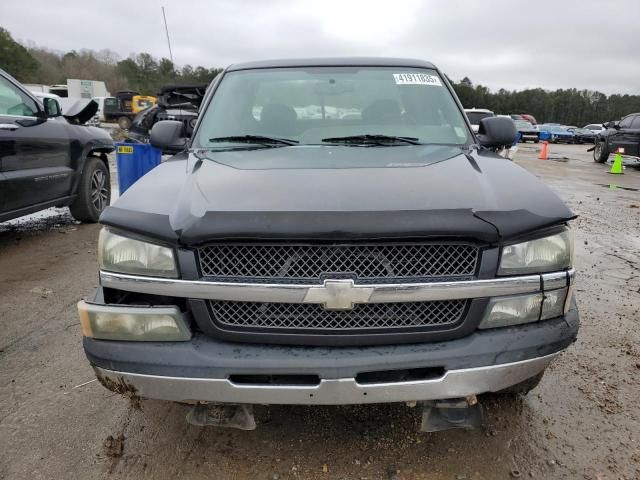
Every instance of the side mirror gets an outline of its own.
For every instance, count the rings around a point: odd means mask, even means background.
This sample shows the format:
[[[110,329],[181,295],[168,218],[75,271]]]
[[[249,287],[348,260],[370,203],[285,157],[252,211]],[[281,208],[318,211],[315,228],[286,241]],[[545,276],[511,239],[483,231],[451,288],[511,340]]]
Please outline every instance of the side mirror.
[[[620,129],[619,124],[617,121],[610,121],[605,124],[602,125],[606,128]]]
[[[511,146],[518,133],[514,122],[510,118],[500,117],[489,117],[480,120],[477,137],[481,145],[488,148],[497,148],[507,146]]]
[[[150,131],[150,141],[151,145],[167,153],[176,153],[181,151],[186,147],[187,141],[184,134],[184,125],[182,122],[173,120],[163,120],[155,124]]]
[[[62,115],[62,110],[60,105],[56,99],[47,97],[43,99],[44,111],[47,117],[50,118],[58,117]]]

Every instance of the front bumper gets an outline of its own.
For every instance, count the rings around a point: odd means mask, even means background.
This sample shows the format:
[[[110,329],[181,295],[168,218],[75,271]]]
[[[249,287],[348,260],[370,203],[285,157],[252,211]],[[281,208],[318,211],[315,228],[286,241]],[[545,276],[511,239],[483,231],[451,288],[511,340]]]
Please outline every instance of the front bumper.
[[[214,402],[274,404],[351,404],[443,399],[499,391],[542,372],[558,354],[575,340],[579,324],[578,312],[574,305],[565,316],[532,324],[480,331],[456,340],[430,343],[359,347],[313,347],[249,344],[222,341],[199,334],[188,342],[124,342],[84,339],[85,351],[102,384],[113,391],[157,399],[187,402],[201,401]],[[434,377],[410,381],[358,383],[359,374],[370,372],[390,372],[405,369],[431,369],[442,373]],[[318,380],[316,384],[278,384],[259,382],[233,382],[236,377],[264,378],[279,375],[308,377],[315,376]]]
[[[475,329],[483,314],[477,312],[468,320],[472,328],[462,336],[426,342],[409,332],[403,342],[387,340],[381,345],[284,344],[272,342],[229,341],[202,328],[202,316],[190,309],[195,321],[192,339],[181,342],[133,342],[84,338],[85,351],[102,385],[116,392],[170,401],[278,404],[348,404],[436,400],[498,391],[523,381],[543,371],[552,359],[576,339],[579,321],[577,309],[574,303],[565,315],[554,319],[505,328]],[[215,300],[294,303],[330,303],[342,298],[315,295],[317,289],[328,290],[327,280],[321,288],[316,285],[211,282],[196,280],[154,278],[101,271],[100,280],[103,288],[163,298],[193,307],[194,301]],[[571,270],[540,274],[468,280],[402,284],[366,285],[349,283],[347,297],[354,302],[371,303],[418,302],[446,299],[465,299],[480,300],[493,297],[540,293],[572,286],[575,271]],[[128,305],[113,305],[114,309],[127,311]]]
[[[497,391],[521,382],[543,371],[557,354],[506,364],[448,371],[439,378],[415,381],[361,384],[354,378],[320,379],[317,385],[254,385],[238,384],[228,379],[158,376],[115,371],[95,367],[96,376],[106,388],[134,393],[142,397],[182,402],[220,402],[224,403],[337,405],[400,402],[423,400],[433,400],[465,397],[469,395]]]

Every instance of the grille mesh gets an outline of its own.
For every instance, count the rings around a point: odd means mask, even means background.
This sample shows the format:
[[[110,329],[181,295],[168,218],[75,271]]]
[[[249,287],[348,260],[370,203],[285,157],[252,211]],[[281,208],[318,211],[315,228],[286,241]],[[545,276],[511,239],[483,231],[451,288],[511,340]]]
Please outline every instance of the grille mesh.
[[[302,245],[280,244],[224,244],[206,246],[199,249],[199,260],[203,276],[239,280],[252,279],[320,282],[323,277],[333,274],[349,275],[362,282],[395,279],[435,277],[470,276],[475,274],[479,250],[476,246],[461,244],[374,244],[352,245]]]
[[[260,303],[223,301],[210,301],[209,303],[216,321],[225,326],[251,328],[293,329],[322,330],[326,332],[332,330],[341,331],[353,329],[361,331],[365,329],[383,329],[407,327],[437,327],[441,329],[453,326],[460,322],[466,308],[467,300],[448,300],[442,301],[377,304],[356,304],[352,310],[326,310],[319,304]]]

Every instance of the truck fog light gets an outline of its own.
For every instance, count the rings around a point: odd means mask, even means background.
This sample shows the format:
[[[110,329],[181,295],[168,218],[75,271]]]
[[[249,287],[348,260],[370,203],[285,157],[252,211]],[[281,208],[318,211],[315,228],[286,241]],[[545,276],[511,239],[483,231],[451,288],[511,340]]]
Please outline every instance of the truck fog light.
[[[191,337],[190,330],[181,311],[176,306],[158,307],[146,307],[103,305],[89,303],[82,301],[78,303],[78,308],[82,326],[83,334],[88,337],[104,340],[139,341],[188,341]]]
[[[489,303],[485,315],[478,328],[482,329],[509,326],[534,322],[539,321],[542,301],[542,294],[499,297],[492,298]]]
[[[560,316],[565,313],[565,299],[567,295],[567,288],[564,288],[556,290],[550,291],[545,291],[540,320],[544,320]]]

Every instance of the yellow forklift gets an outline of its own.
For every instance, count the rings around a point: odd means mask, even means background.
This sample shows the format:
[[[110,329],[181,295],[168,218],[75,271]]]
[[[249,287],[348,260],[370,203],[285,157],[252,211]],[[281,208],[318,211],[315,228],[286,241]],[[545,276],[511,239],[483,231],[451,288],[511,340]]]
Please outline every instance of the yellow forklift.
[[[131,106],[133,113],[138,113],[156,104],[158,99],[154,96],[140,95],[136,95],[132,97]]]
[[[126,130],[130,127],[133,119],[138,113],[156,104],[157,98],[153,96],[140,95],[138,91],[118,91],[115,96],[116,101],[109,105],[105,103],[104,116],[106,122],[117,122],[121,129]]]

